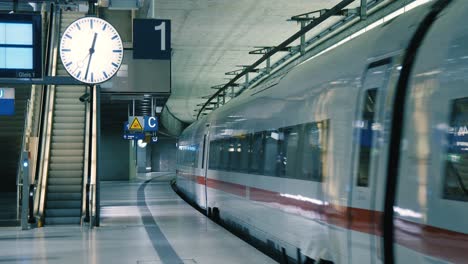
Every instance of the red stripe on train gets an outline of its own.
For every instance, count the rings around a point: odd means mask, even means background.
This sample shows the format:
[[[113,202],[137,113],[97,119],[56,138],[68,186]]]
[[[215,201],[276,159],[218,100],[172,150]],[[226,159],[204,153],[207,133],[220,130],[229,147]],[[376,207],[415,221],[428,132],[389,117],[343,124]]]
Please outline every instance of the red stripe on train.
[[[304,201],[284,196],[277,192],[227,182],[213,179],[208,179],[206,185],[211,188],[219,190],[245,198],[253,201],[298,208],[308,212],[312,218],[319,219],[333,225],[373,235],[382,236],[382,232],[380,227],[383,216],[382,212],[330,204],[316,204],[309,201]],[[453,262],[465,262],[468,256],[468,235],[461,233],[396,218],[395,221],[395,235],[396,243],[408,248],[427,255]],[[196,176],[178,171],[177,174],[201,185],[205,185],[205,178],[201,176]]]

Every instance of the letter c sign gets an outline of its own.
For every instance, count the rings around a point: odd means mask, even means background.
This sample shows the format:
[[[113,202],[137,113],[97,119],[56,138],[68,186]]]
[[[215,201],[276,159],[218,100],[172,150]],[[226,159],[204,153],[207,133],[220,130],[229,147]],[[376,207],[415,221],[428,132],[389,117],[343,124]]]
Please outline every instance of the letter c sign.
[[[149,116],[145,116],[145,124],[144,131],[157,131],[158,129],[158,124],[157,117]]]

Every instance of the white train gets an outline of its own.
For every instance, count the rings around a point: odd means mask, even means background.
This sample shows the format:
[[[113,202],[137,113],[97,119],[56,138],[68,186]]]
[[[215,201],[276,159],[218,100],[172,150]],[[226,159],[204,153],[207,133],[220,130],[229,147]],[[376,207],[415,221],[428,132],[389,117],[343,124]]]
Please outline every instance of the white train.
[[[233,227],[259,246],[279,253],[276,257],[290,263],[332,262],[337,263],[468,263],[468,22],[468,0],[434,1],[410,11],[314,59],[297,66],[284,75],[278,76],[250,89],[224,106],[188,127],[180,137],[178,145],[177,187],[189,199],[226,225]]]

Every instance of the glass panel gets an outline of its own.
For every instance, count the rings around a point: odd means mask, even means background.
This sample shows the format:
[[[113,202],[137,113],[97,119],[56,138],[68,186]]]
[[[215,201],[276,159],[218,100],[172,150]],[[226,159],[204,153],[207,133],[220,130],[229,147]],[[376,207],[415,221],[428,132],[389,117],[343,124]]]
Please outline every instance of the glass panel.
[[[251,135],[249,134],[247,135],[245,135],[241,136],[239,140],[240,144],[240,166],[239,171],[244,172],[248,172],[249,160],[250,147],[250,143]]]
[[[192,167],[198,167],[199,153],[199,144],[195,144],[197,145],[192,145],[192,147],[190,149],[192,157],[191,156],[192,163]]]
[[[32,45],[33,39],[32,41],[33,31],[32,33],[33,28],[32,24],[20,23],[0,23],[0,44],[28,45]]]
[[[5,69],[6,67],[6,48],[4,48],[0,47],[0,68]]]
[[[230,140],[229,152],[230,160],[230,170],[233,171],[239,171],[240,157],[241,151],[242,151],[239,138],[235,137]]]
[[[450,128],[447,135],[448,141],[448,145],[445,166],[445,173],[443,197],[447,199],[466,201],[468,201],[468,98],[461,98],[453,101],[450,119]]]
[[[230,140],[228,139],[222,139],[220,142],[220,158],[221,160],[219,169],[224,170],[229,170],[229,158]]]
[[[280,135],[278,131],[268,131],[265,135],[265,149],[264,158],[265,156],[264,163],[264,170],[263,174],[266,175],[276,175],[276,171],[277,163],[279,163],[278,150],[278,142]]]
[[[264,136],[263,132],[258,132],[260,133],[256,133],[253,135],[252,146],[252,151],[250,154],[250,165],[249,172],[259,174],[263,174],[262,167],[263,169],[264,147]]]
[[[322,122],[314,123],[310,123],[305,125],[302,158],[301,179],[315,181],[322,181],[325,153],[324,153],[327,147],[327,132],[326,134],[327,126],[327,120]]]
[[[217,169],[219,164],[219,154],[218,145],[218,141],[211,141],[210,143],[210,147],[209,164],[209,168],[212,169]]]
[[[360,143],[359,154],[359,158],[357,184],[358,186],[367,187],[369,186],[370,161],[372,145],[373,135],[373,128],[377,95],[377,88],[366,90],[364,97],[362,113],[362,118],[359,124]]]
[[[0,44],[6,44],[6,23],[0,23]]]
[[[0,44],[4,44],[25,45],[32,45],[33,43],[33,38],[32,40],[33,32],[33,28],[32,24],[20,23],[5,23],[6,25],[4,29],[5,29],[4,42]]]
[[[281,152],[283,157],[281,158],[282,160],[281,165],[279,169],[279,175],[283,177],[285,176],[288,178],[295,178],[296,174],[298,151],[300,131],[300,125],[296,126],[283,129],[283,136],[284,138]]]
[[[0,64],[4,64],[6,69],[32,69],[33,67],[33,49],[31,48],[5,48],[5,51],[0,51],[1,54],[5,54],[5,58],[0,59]]]

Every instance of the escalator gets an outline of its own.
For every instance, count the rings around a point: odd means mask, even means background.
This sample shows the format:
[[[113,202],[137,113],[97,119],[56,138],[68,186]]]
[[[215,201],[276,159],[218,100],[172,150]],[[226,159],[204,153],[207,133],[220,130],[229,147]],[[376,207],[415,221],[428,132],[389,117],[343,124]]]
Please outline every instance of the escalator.
[[[54,87],[49,87],[49,97],[50,103],[49,114],[52,121],[48,130],[50,133],[49,143],[48,162],[46,178],[47,183],[43,211],[44,225],[80,224],[84,209],[84,196],[83,187],[86,180],[86,172],[87,144],[89,136],[86,123],[88,122],[86,104],[80,101],[79,97],[87,92],[87,87],[83,85],[58,85]],[[75,20],[84,16],[84,13],[62,12],[60,19],[60,37],[68,25]],[[69,76],[56,54],[54,63],[56,76]]]

